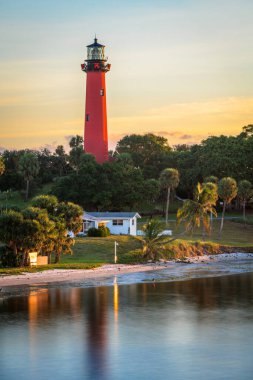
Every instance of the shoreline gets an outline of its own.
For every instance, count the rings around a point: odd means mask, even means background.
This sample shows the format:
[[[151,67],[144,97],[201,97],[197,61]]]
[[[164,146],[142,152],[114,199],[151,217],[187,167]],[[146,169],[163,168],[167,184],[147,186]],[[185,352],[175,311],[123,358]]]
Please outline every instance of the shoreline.
[[[100,286],[109,283],[116,277],[123,281],[121,283],[136,283],[146,281],[156,281],[188,279],[199,277],[205,277],[238,273],[249,272],[253,272],[253,253],[236,253],[198,256],[189,258],[183,261],[176,260],[170,261],[160,261],[156,263],[138,264],[134,265],[124,264],[107,264],[94,269],[55,269],[41,272],[29,273],[25,273],[21,275],[5,275],[0,277],[0,287],[3,294],[7,288],[11,287],[28,286],[45,286],[49,285],[60,286],[66,284],[73,284],[78,283],[79,286]]]
[[[110,277],[120,275],[143,272],[164,269],[168,267],[167,261],[166,263],[157,262],[159,263],[131,264],[105,264],[100,267],[92,269],[57,269],[49,270],[41,272],[29,273],[25,273],[21,275],[8,275],[0,276],[0,287],[4,287],[22,285],[46,284],[53,283],[68,282],[79,281],[89,279],[97,279],[105,277]]]

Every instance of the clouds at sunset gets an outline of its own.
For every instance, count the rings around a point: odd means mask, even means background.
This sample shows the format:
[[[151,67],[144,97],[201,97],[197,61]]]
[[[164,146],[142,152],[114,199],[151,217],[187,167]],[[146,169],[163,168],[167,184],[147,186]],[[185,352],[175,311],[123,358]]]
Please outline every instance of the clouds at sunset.
[[[121,126],[124,130],[128,130],[132,133],[141,133],[150,132],[162,135],[167,138],[171,145],[183,143],[192,144],[200,141],[210,135],[215,135],[224,134],[231,135],[239,133],[241,129],[244,125],[250,124],[253,118],[253,97],[251,98],[237,98],[213,99],[209,101],[203,102],[181,103],[171,104],[166,107],[151,109],[144,115],[136,117],[114,118],[110,119],[111,130],[117,130],[117,126]],[[117,141],[123,134],[122,133],[110,136],[112,140]]]

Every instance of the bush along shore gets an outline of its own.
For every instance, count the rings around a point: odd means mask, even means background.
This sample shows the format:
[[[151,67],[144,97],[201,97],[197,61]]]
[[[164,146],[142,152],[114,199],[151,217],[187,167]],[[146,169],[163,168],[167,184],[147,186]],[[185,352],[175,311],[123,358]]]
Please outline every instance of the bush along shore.
[[[161,250],[158,256],[158,259],[167,261],[172,260],[180,260],[185,261],[185,259],[190,258],[201,256],[210,255],[215,255],[227,253],[253,253],[253,245],[244,247],[223,245],[217,243],[209,242],[194,241],[194,242],[182,240],[178,240]],[[144,257],[141,249],[136,249],[123,254],[119,259],[119,263],[132,264],[145,263],[149,261]]]

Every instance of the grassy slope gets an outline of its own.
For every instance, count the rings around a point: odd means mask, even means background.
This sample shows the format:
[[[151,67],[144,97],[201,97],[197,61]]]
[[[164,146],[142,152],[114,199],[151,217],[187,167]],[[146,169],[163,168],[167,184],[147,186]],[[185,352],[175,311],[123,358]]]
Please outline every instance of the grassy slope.
[[[14,206],[19,208],[22,209],[29,205],[31,203],[28,201],[29,202],[25,202],[23,196],[18,192],[14,192],[7,198],[7,200],[5,196],[1,194],[0,201],[0,206],[3,207],[7,207]]]
[[[119,245],[117,247],[117,255],[119,258],[124,254],[132,250],[140,248],[141,244],[139,240],[132,237],[126,236],[111,236],[106,238],[93,238],[89,237],[81,238],[77,238],[75,244],[73,248],[73,255],[66,255],[62,257],[62,263],[80,263],[85,261],[87,263],[114,263],[114,244],[115,240]]]
[[[220,222],[221,221],[214,221],[213,226],[213,231],[211,235],[206,237],[206,240],[218,243],[224,245],[243,247],[249,246],[253,246],[253,226],[248,224],[245,228],[243,224],[242,224],[227,220],[225,221],[221,239],[220,240],[218,235]],[[202,234],[199,229],[192,237],[186,237],[186,240],[202,240]]]
[[[0,206],[8,207],[9,206],[15,206],[21,209],[23,209],[29,206],[30,206],[32,198],[35,196],[43,194],[47,194],[50,192],[52,184],[46,184],[39,190],[34,194],[31,196],[27,202],[24,199],[24,195],[23,195],[18,191],[13,192],[9,194],[7,200],[5,195],[4,194],[0,194]]]
[[[219,239],[218,232],[219,232],[220,220],[213,220],[213,229],[212,234],[206,237],[206,241],[216,242],[223,245],[238,246],[243,246],[241,247],[249,246],[253,246],[253,224],[247,224],[244,228],[244,224],[237,221],[225,220],[221,239]],[[169,216],[170,221],[167,228],[173,230],[173,235],[176,235],[182,232],[184,227],[183,226],[177,227],[176,222],[176,216],[177,215],[173,214]],[[180,238],[186,240],[197,241],[202,240],[202,229],[198,229],[191,235],[186,235]],[[139,224],[138,228],[141,228],[144,223],[146,223],[147,219],[142,218]],[[164,219],[159,218],[160,220],[165,221]],[[251,221],[251,217],[249,217],[249,221]]]

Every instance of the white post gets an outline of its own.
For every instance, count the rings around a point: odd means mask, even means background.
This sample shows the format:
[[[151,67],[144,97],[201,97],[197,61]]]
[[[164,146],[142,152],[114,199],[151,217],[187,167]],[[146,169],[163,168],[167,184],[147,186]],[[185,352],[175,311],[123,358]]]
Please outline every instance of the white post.
[[[114,245],[114,262],[116,265],[117,261],[117,246],[118,244],[115,240]]]

